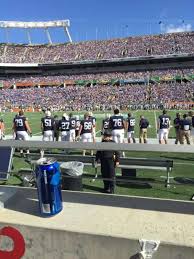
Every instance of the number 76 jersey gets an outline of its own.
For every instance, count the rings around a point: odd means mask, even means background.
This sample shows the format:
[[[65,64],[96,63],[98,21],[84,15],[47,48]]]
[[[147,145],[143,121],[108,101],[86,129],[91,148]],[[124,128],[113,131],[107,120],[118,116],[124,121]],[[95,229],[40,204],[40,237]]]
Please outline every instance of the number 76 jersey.
[[[110,124],[109,124],[111,129],[113,130],[118,129],[124,129],[124,120],[123,116],[119,115],[118,116],[114,115],[115,116],[111,116],[110,119]]]

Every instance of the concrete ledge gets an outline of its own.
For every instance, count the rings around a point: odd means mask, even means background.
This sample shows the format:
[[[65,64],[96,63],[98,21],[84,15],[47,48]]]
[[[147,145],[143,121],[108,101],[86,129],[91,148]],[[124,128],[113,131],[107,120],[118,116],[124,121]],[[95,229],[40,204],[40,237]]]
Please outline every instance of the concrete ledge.
[[[129,259],[135,254],[140,251],[139,239],[158,240],[162,243],[153,258],[162,259],[193,259],[194,249],[194,219],[193,215],[194,211],[192,202],[186,202],[155,199],[149,199],[145,198],[83,193],[63,191],[64,210],[53,218],[41,218],[38,211],[38,204],[36,190],[29,188],[16,188],[17,190],[13,198],[9,199],[5,208],[0,211],[0,229],[4,226],[12,226],[18,229],[24,237],[26,245],[26,252],[24,258],[41,258],[94,259]],[[5,241],[4,249],[9,247]]]
[[[14,196],[16,194],[17,190],[16,188],[9,188],[1,186],[0,187],[0,208],[4,208],[7,204],[8,200]]]

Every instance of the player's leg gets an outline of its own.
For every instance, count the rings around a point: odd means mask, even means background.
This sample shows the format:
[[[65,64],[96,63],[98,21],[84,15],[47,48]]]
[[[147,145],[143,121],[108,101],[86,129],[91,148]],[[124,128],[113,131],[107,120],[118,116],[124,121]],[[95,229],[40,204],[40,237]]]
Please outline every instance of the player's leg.
[[[140,129],[139,136],[139,143],[143,143],[143,129]]]
[[[185,138],[184,134],[184,130],[181,130],[180,133],[180,144],[184,144],[184,140]]]
[[[87,141],[87,133],[83,133],[81,136],[81,138],[82,142],[86,143]],[[83,150],[83,153],[82,153],[84,157],[86,154],[86,150]]]
[[[191,144],[190,137],[190,131],[189,130],[185,132],[185,136],[187,144],[190,145]]]
[[[114,130],[112,132],[112,138],[114,142],[118,143],[117,132],[118,131]]]
[[[145,145],[147,142],[147,129],[143,129],[143,139]]]
[[[168,142],[168,134],[169,132],[167,128],[164,132],[164,141],[166,145]]]
[[[132,133],[131,132],[127,132],[127,135],[128,143],[132,143]]]
[[[159,144],[164,144],[164,131],[165,130],[161,129],[159,131]]]
[[[136,143],[135,136],[135,134],[133,130],[131,133],[131,136],[133,143]]]

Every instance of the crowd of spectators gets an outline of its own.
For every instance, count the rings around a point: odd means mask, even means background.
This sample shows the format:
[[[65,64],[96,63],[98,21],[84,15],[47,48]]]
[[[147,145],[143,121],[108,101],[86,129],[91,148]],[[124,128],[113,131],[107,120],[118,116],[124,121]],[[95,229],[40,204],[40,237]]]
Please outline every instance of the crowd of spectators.
[[[86,41],[75,43],[70,43],[51,45],[24,45],[2,44],[0,46],[0,63],[42,63],[65,62],[90,60],[107,59],[130,57],[134,57],[156,55],[165,55],[181,53],[194,53],[194,32],[183,32],[181,33],[177,33],[153,35],[123,38],[107,40],[90,41]]]
[[[119,86],[106,85],[84,86],[76,86],[56,87],[50,87],[15,89],[2,89],[0,96],[0,107],[19,107],[22,105],[25,107],[51,107],[55,110],[76,110],[76,111],[88,109],[89,110],[108,110],[117,107],[121,109],[149,109],[151,108],[156,109],[162,106],[166,108],[171,108],[174,103],[178,102],[179,108],[183,108],[187,107],[188,103],[191,103],[194,96],[194,82],[180,83],[173,82],[175,83],[149,84],[150,85],[142,84],[130,84]]]
[[[38,84],[45,83],[57,83],[58,85],[63,84],[65,80],[98,80],[102,81],[115,80],[134,80],[138,79],[138,80],[147,82],[148,81],[152,78],[156,76],[162,78],[172,78],[176,76],[180,76],[183,77],[186,75],[194,75],[194,69],[190,68],[191,69],[169,69],[161,70],[143,71],[137,72],[139,71],[131,72],[118,72],[100,73],[72,74],[64,75],[66,74],[60,75],[56,75],[40,76],[42,75],[35,76],[31,76],[27,75],[22,77],[9,77],[2,79],[0,79],[0,82],[4,83],[7,85],[11,86],[18,83],[30,83],[30,85],[35,84],[40,85]]]

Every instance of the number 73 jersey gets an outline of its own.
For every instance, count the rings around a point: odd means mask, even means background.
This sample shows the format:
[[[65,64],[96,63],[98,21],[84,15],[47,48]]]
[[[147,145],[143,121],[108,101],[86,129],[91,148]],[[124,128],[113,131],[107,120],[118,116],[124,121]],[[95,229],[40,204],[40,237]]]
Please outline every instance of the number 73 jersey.
[[[124,120],[123,116],[119,115],[118,116],[114,115],[115,116],[110,117],[110,124],[109,124],[111,129],[113,130],[118,129],[124,129]]]

